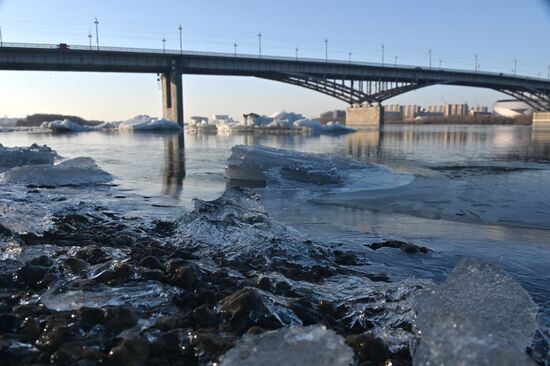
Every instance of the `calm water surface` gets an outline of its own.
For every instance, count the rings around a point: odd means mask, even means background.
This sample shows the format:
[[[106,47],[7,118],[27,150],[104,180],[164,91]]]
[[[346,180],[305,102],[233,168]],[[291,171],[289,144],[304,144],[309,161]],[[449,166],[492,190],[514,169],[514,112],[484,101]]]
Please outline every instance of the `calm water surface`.
[[[161,196],[170,204],[191,207],[191,198],[215,199],[227,188],[224,169],[231,147],[238,144],[267,146],[309,152],[348,156],[363,162],[379,164],[420,177],[417,181],[424,182],[424,195],[408,197],[404,201],[397,195],[390,204],[373,208],[342,204],[335,205],[319,204],[311,192],[280,190],[260,190],[264,195],[264,203],[272,216],[317,238],[357,245],[383,238],[395,238],[414,242],[435,249],[434,255],[419,259],[405,255],[378,251],[373,253],[374,265],[396,277],[413,275],[441,279],[462,256],[477,256],[500,264],[522,282],[542,308],[546,324],[550,306],[550,133],[533,132],[530,127],[494,126],[388,126],[382,131],[362,131],[345,136],[269,135],[262,134],[250,135],[154,134],[111,132],[95,132],[59,135],[29,132],[0,133],[0,143],[6,146],[27,146],[32,143],[47,144],[64,157],[92,156],[103,169],[117,176],[118,189],[131,191],[144,196]],[[426,198],[425,189],[434,183],[433,198],[433,202]],[[457,208],[441,215],[449,206],[446,196],[453,196],[452,202]]]

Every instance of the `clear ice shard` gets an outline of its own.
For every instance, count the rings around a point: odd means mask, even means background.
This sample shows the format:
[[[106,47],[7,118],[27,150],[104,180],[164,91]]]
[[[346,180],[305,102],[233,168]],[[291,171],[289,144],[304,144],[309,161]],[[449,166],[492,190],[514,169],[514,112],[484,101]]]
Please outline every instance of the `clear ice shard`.
[[[353,351],[344,342],[344,338],[323,326],[314,325],[306,327],[283,328],[275,331],[269,331],[257,336],[246,337],[233,348],[223,355],[220,361],[220,366],[230,366],[267,365],[306,366],[310,365],[321,366],[327,366],[352,365],[354,358]]]
[[[529,365],[533,363],[526,353],[526,349],[530,344],[537,327],[536,319],[537,313],[537,306],[522,286],[495,265],[470,258],[461,261],[455,268],[447,280],[432,291],[421,294],[415,301],[413,307],[416,313],[415,325],[418,335],[418,341],[414,348],[413,360],[415,365]]]

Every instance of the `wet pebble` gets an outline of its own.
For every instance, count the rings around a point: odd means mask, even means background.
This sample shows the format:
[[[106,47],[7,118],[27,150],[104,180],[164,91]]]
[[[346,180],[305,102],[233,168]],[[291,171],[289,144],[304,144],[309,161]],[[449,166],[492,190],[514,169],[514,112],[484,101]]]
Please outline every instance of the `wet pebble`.
[[[43,283],[40,282],[45,278],[46,274],[49,270],[49,268],[44,266],[33,264],[29,262],[20,267],[16,274],[17,282],[23,286],[28,288],[39,289],[44,288]]]
[[[346,342],[353,350],[359,362],[363,362],[368,361],[372,362],[376,365],[384,363],[389,357],[389,352],[382,342],[366,334],[360,334],[358,335],[351,335],[346,338]]]
[[[152,256],[148,256],[144,258],[139,262],[139,266],[146,267],[152,269],[162,269],[163,267],[160,262],[156,257]]]
[[[120,306],[118,307],[111,307],[106,309],[105,321],[104,326],[107,333],[111,333],[115,334],[119,333],[124,330],[132,327],[136,325],[138,320],[138,317],[135,312],[131,307],[127,306]]]
[[[145,363],[149,359],[150,351],[150,343],[145,339],[135,335],[130,335],[123,338],[121,342],[110,350],[108,356],[109,364],[114,365],[132,365]]]

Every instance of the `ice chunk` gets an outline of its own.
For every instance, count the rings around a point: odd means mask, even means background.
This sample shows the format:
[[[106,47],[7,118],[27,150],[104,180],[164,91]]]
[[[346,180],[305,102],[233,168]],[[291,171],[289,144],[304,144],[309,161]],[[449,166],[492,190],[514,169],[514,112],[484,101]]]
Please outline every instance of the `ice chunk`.
[[[213,258],[225,265],[232,265],[244,271],[255,269],[276,270],[290,277],[297,278],[302,278],[318,267],[324,268],[328,266],[327,255],[322,247],[314,244],[306,237],[295,230],[284,226],[270,219],[259,201],[259,196],[247,190],[229,189],[219,198],[213,201],[194,200],[195,207],[193,211],[185,215],[178,221],[177,234],[175,241],[175,245],[193,249],[195,254],[202,257]]]
[[[119,128],[120,130],[137,131],[174,131],[182,129],[176,122],[164,119],[159,119],[153,118],[147,115],[138,115],[138,116],[120,123]]]
[[[223,355],[219,364],[225,366],[267,365],[308,366],[308,365],[323,366],[351,365],[353,361],[353,351],[344,343],[344,338],[338,335],[333,331],[321,326],[316,326],[287,328],[266,332],[258,336],[246,337],[233,348]]]
[[[29,185],[46,186],[80,185],[93,184],[101,184],[110,182],[113,178],[110,174],[104,171],[98,167],[93,159],[88,157],[81,157],[70,159],[62,162],[56,165],[29,165],[13,168],[1,174],[0,175],[0,183],[23,184]]]
[[[42,297],[42,302],[47,308],[58,311],[65,311],[74,310],[84,306],[93,307],[116,306],[126,304],[136,307],[151,308],[156,308],[162,305],[170,303],[172,296],[178,292],[172,288],[155,281],[131,282],[119,287],[110,287],[102,284],[90,282],[83,285],[79,283],[80,280],[73,281],[75,282],[51,287],[46,291]]]
[[[19,166],[35,164],[53,164],[55,159],[60,157],[56,152],[46,145],[41,146],[34,144],[29,147],[12,147],[14,148],[5,147],[0,143],[0,171]]]
[[[324,133],[352,133],[356,131],[356,130],[350,128],[342,125],[336,122],[330,122],[323,126],[318,120],[301,119],[294,122],[293,125],[294,128],[298,128],[310,132],[323,134]]]
[[[41,125],[42,128],[49,129],[54,132],[62,133],[67,132],[81,132],[88,131],[92,130],[92,127],[84,125],[65,119],[63,120],[57,120],[45,122],[44,121]]]
[[[351,160],[325,155],[308,154],[260,146],[249,146],[239,145],[232,148],[232,153],[227,163],[226,172],[230,179],[260,181],[265,181],[269,171],[275,168],[285,174],[286,178],[304,182],[311,181],[312,177],[316,178],[320,182],[331,184],[342,182],[342,171],[352,169],[363,169],[366,167]]]
[[[496,365],[526,365],[531,363],[525,351],[531,341],[536,329],[537,306],[525,290],[502,270],[491,264],[472,259],[463,259],[455,268],[447,281],[431,292],[420,295],[413,306],[417,316],[415,326],[418,330],[419,340],[414,353],[413,360],[416,365],[469,365],[473,364]]]

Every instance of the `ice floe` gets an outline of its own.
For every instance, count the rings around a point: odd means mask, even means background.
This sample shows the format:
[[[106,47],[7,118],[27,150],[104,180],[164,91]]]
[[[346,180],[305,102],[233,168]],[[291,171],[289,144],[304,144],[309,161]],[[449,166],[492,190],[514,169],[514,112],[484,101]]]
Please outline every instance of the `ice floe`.
[[[28,147],[5,147],[0,143],[0,172],[7,169],[19,166],[41,164],[53,164],[55,159],[61,158],[56,152],[46,145],[41,146],[34,144]]]
[[[66,160],[56,165],[46,164],[26,165],[13,168],[0,174],[0,183],[9,184],[20,184],[40,186],[56,186],[77,185],[100,184],[108,183],[113,179],[112,175],[100,169],[92,158],[86,157],[77,158]]]
[[[63,120],[57,120],[45,122],[41,123],[41,128],[49,129],[53,132],[63,133],[70,132],[82,132],[89,131],[93,130],[93,127],[80,124],[67,119]]]
[[[122,122],[119,126],[119,130],[132,131],[176,131],[182,129],[176,122],[165,119],[159,119],[151,117],[147,115],[140,115]]]

